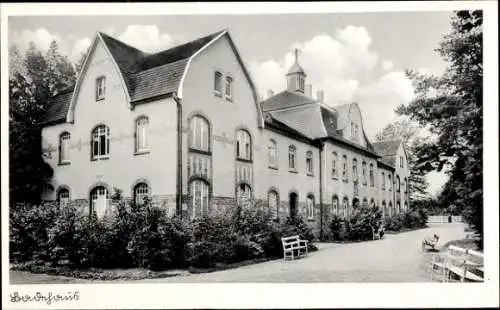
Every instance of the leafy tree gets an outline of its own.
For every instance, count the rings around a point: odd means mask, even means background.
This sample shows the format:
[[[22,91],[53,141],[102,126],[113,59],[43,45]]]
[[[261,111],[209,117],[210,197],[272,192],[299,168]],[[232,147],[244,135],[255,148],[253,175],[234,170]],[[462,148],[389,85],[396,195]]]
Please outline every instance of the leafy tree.
[[[86,52],[82,53],[81,54],[79,61],[75,64],[75,68],[76,76],[78,77],[83,66],[83,65],[88,53],[88,49]]]
[[[408,153],[408,162],[410,170],[410,175],[408,179],[408,186],[411,198],[414,201],[419,199],[423,196],[426,196],[426,192],[428,187],[428,183],[425,178],[425,172],[415,166],[417,158],[415,156],[416,151],[423,142],[423,138],[419,136],[422,129],[418,124],[407,119],[399,119],[383,128],[381,132],[376,135],[375,139],[378,141],[392,140],[401,139]]]
[[[407,76],[411,79],[417,94],[416,98],[408,105],[398,107],[397,112],[408,116],[422,125],[428,127],[430,131],[438,139],[425,141],[416,151],[417,163],[421,169],[428,171],[436,169],[440,172],[446,165],[450,177],[446,186],[454,189],[457,195],[448,195],[448,202],[463,210],[463,215],[465,219],[476,231],[480,237],[479,247],[482,247],[483,233],[483,163],[482,158],[483,150],[482,117],[483,113],[482,100],[483,71],[482,56],[483,51],[482,42],[482,26],[483,18],[482,11],[457,11],[451,20],[452,31],[444,36],[437,50],[448,64],[446,69],[442,76],[423,75],[413,71],[408,71]]]
[[[68,59],[67,56],[63,56],[60,54],[58,45],[55,40],[51,42],[45,58],[47,65],[47,75],[49,91],[51,95],[55,95],[59,91],[75,84],[76,76],[73,66]]]
[[[16,73],[18,73],[24,76],[26,75],[26,71],[24,65],[24,59],[20,51],[16,45],[12,45],[14,46],[9,47],[9,79],[13,78]]]

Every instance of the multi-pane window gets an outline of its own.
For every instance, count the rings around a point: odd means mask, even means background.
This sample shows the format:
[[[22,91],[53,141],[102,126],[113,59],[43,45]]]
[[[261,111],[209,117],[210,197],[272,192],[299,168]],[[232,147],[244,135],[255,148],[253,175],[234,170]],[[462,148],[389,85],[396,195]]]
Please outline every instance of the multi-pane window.
[[[400,192],[400,178],[398,174],[396,177],[396,188],[397,192]]]
[[[313,156],[312,151],[308,151],[306,154],[306,161],[307,173],[309,174],[313,174]]]
[[[275,141],[271,139],[271,140],[268,141],[268,153],[269,167],[276,168],[277,168],[277,145]]]
[[[109,140],[110,132],[109,128],[105,125],[98,125],[92,132],[92,148],[91,153],[92,159],[107,158],[109,155]]]
[[[381,189],[384,190],[385,190],[385,186],[386,182],[385,178],[385,174],[383,171],[381,174]]]
[[[191,118],[190,129],[190,143],[189,147],[193,149],[209,152],[210,150],[209,135],[210,137],[210,130],[208,121],[202,116],[197,115]]]
[[[221,95],[222,93],[222,73],[218,71],[215,71],[214,76],[214,91],[217,95]]]
[[[192,217],[194,218],[202,216],[207,215],[208,211],[209,201],[209,187],[208,183],[200,179],[195,179],[189,183],[189,190],[191,198],[192,210]]]
[[[60,135],[59,144],[59,162],[62,163],[69,163],[70,161],[70,133],[66,132],[65,132]]]
[[[236,154],[237,152],[237,158],[248,160],[251,160],[251,138],[249,133],[245,130],[238,130],[237,135],[237,143],[236,148],[237,146]]]
[[[136,132],[135,136],[136,140],[136,152],[144,151],[148,149],[148,135],[149,121],[147,117],[144,116],[139,118],[136,121]]]
[[[68,205],[70,198],[69,194],[69,190],[65,188],[61,189],[60,189],[57,196],[57,200],[59,207],[65,207]]]
[[[109,199],[109,195],[107,189],[103,186],[97,186],[91,191],[90,196],[90,211],[91,213],[95,213],[98,217],[102,217],[106,212],[108,207]]]
[[[338,171],[337,166],[338,156],[336,152],[333,152],[332,155],[332,178],[337,178],[338,176]]]
[[[357,181],[358,179],[357,162],[357,160],[355,159],[353,159],[352,173],[353,175],[353,181]]]
[[[346,197],[343,199],[342,206],[343,211],[342,209],[343,216],[344,218],[347,217],[348,213],[349,213],[348,208],[349,210],[349,202],[347,197]]]
[[[365,161],[363,161],[362,164],[362,172],[363,184],[366,185],[367,183],[367,165]]]
[[[105,77],[103,76],[96,78],[96,100],[101,100],[105,98],[105,91],[106,87],[105,82]]]
[[[249,202],[251,198],[252,194],[251,192],[251,188],[248,184],[244,183],[241,183],[237,188],[236,197],[237,195],[237,202],[239,206],[245,206],[247,202]]]
[[[288,158],[289,160],[289,169],[294,170],[296,170],[296,150],[295,146],[291,145],[293,146],[289,146]]]
[[[272,190],[268,192],[268,204],[270,213],[273,219],[277,219],[278,217],[279,205],[278,194],[276,191]]]
[[[375,182],[374,169],[374,165],[372,164],[370,164],[369,172],[370,186],[373,187],[375,186]]]
[[[308,219],[314,219],[314,197],[311,195],[310,194],[307,198],[306,204],[307,206],[307,215]]]
[[[403,156],[400,156],[400,167],[403,168],[404,166],[403,160]]]
[[[333,196],[332,201],[332,214],[338,215],[339,213],[339,205],[338,198],[337,196]]]
[[[233,89],[232,90],[233,85],[233,81],[232,77],[227,76],[225,80],[225,97],[228,99],[232,99]]]
[[[343,158],[342,162],[343,168],[342,174],[342,177],[344,181],[348,181],[347,163],[347,155],[343,155],[342,160]]]
[[[389,182],[388,187],[389,191],[392,191],[392,185],[393,185],[392,181],[392,177],[389,173],[388,176],[388,184]]]
[[[134,200],[136,204],[144,204],[144,199],[149,196],[149,188],[147,184],[145,183],[138,183],[134,188]]]

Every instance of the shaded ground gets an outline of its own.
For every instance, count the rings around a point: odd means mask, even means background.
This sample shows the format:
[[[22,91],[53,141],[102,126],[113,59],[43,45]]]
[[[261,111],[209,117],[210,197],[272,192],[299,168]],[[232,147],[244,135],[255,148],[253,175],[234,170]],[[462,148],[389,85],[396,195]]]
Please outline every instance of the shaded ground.
[[[421,241],[424,237],[436,234],[440,236],[438,248],[451,240],[463,239],[465,235],[464,229],[466,225],[459,223],[431,223],[429,228],[393,235],[386,235],[382,240],[345,244],[324,243],[318,245],[320,250],[309,255],[309,257],[293,261],[276,260],[234,269],[202,274],[191,274],[168,278],[130,281],[126,283],[143,283],[156,282],[160,283],[193,282],[292,282],[296,283],[313,282],[430,282],[429,263],[432,252],[421,252]],[[10,271],[11,284],[60,283],[102,283],[102,281],[94,281],[55,276],[33,274],[26,272]]]

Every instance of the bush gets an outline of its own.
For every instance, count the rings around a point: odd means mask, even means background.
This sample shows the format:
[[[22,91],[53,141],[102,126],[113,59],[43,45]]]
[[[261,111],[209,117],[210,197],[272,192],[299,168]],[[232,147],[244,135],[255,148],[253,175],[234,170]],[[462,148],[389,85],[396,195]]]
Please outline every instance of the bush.
[[[411,209],[394,215],[390,217],[385,217],[385,229],[389,231],[398,231],[425,228],[427,225],[428,216],[426,210],[421,208],[416,209]]]
[[[380,227],[382,215],[380,211],[377,207],[362,207],[355,210],[349,218],[343,219],[334,214],[330,223],[330,227],[334,240],[345,241],[353,241],[372,240],[373,236],[373,230]]]

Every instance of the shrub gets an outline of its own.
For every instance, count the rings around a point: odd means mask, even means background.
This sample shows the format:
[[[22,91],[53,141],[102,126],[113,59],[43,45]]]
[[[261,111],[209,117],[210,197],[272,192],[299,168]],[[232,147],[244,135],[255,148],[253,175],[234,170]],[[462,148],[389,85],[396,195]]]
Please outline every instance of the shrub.
[[[385,229],[389,231],[401,231],[405,229],[415,229],[422,228],[426,227],[428,218],[427,212],[423,209],[419,208],[420,209],[411,209],[394,215],[390,217],[385,217]]]
[[[330,223],[330,227],[334,240],[345,241],[354,241],[371,240],[373,237],[373,230],[381,226],[381,218],[382,216],[380,210],[376,207],[362,207],[355,210],[349,218],[343,219],[334,214]]]

